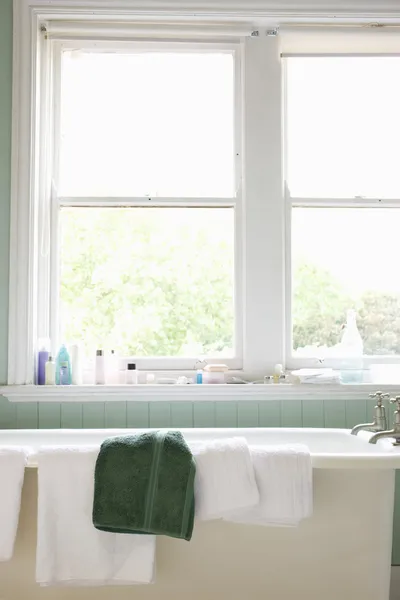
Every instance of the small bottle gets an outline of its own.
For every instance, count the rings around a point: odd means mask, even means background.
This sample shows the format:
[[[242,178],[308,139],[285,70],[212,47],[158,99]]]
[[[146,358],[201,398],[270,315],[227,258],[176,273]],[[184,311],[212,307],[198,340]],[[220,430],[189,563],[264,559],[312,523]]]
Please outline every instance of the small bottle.
[[[104,354],[103,350],[99,349],[96,351],[95,370],[95,385],[105,385],[105,361]]]
[[[110,356],[107,362],[106,379],[107,383],[113,385],[119,383],[119,361],[117,356],[114,350],[111,350]]]
[[[62,345],[57,355],[56,360],[55,375],[56,385],[70,385],[72,381],[71,373],[72,373],[70,356],[67,349],[65,345]],[[61,379],[61,367],[63,367],[63,376]]]
[[[55,363],[53,360],[51,355],[50,354],[47,363],[46,361],[45,368],[45,385],[55,385]]]
[[[82,373],[81,347],[77,344],[74,344],[70,346],[71,359],[72,379],[72,385],[82,385],[83,378]]]
[[[136,364],[134,363],[128,363],[127,366],[126,379],[126,383],[129,384],[137,384],[138,382],[138,372],[136,369]]]
[[[198,369],[196,375],[196,384],[202,384],[203,382],[203,371],[200,369]]]
[[[51,341],[43,339],[39,341],[38,345],[37,364],[37,375],[36,379],[37,385],[45,385],[45,366],[49,358],[49,354],[50,342]]]

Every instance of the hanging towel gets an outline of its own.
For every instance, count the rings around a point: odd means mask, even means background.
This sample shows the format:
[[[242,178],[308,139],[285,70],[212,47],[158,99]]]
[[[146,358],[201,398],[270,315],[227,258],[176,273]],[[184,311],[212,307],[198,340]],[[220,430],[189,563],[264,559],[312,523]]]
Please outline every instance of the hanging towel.
[[[245,438],[236,438],[214,440],[197,447],[194,451],[197,469],[196,474],[195,492],[196,496],[196,517],[201,520],[208,520],[222,518],[240,509],[250,508],[258,503],[259,495],[249,448]]]
[[[44,586],[57,585],[75,586],[127,585],[151,583],[153,578],[155,551],[155,536],[128,536],[98,531],[92,525],[92,514],[95,464],[99,451],[98,447],[72,447],[44,448],[38,452],[38,524],[36,570],[36,581]]]
[[[6,561],[12,558],[17,530],[21,503],[21,494],[28,451],[22,448],[8,447],[4,447],[0,449],[0,480],[1,484],[0,503],[0,561]]]
[[[243,523],[278,526],[297,526],[301,520],[311,516],[313,508],[312,464],[309,450],[306,446],[298,444],[255,447],[251,447],[251,454],[257,483],[260,494],[260,501],[258,505],[249,510],[238,511],[235,515],[230,515],[226,520]]]
[[[143,533],[163,535],[190,540],[192,535],[194,516],[194,480],[196,468],[192,454],[180,431],[161,431],[123,436],[108,439],[102,444],[96,465],[93,511],[93,523],[96,528],[106,531],[129,533]]]

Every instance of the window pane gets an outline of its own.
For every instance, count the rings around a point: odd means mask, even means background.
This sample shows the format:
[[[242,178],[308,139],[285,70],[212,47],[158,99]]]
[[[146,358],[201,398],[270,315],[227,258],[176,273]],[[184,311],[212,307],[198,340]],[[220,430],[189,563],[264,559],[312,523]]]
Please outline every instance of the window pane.
[[[234,197],[234,61],[232,53],[154,52],[125,54],[67,51],[62,54],[60,193],[65,196],[103,196]]]
[[[326,197],[335,198],[361,196],[383,198],[400,198],[400,179],[398,175],[398,142],[400,134],[400,57],[298,57],[287,59],[287,131],[288,185],[292,197]]]
[[[84,345],[87,353],[93,353],[96,347],[115,349],[122,355],[195,357],[201,355],[232,356],[234,333],[233,281],[234,261],[234,208],[62,208],[61,213],[61,308],[62,338],[68,343],[79,341]]]
[[[332,347],[340,342],[342,332],[341,328],[346,319],[347,309],[355,309],[357,313],[357,324],[364,343],[364,354],[400,354],[400,293],[398,235],[400,224],[400,209],[326,208],[294,208],[293,213],[292,243],[293,265],[293,328],[294,348],[298,349],[308,345],[324,345]],[[315,350],[308,353],[315,356]]]

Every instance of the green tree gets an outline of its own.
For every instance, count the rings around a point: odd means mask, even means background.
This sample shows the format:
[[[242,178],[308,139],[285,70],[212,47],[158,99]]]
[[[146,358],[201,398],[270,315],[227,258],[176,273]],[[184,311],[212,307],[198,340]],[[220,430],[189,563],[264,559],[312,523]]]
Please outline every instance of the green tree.
[[[300,263],[295,266],[293,279],[294,283],[292,308],[293,330],[293,343],[295,349],[308,345],[324,345],[331,346],[336,344],[340,341],[341,329],[346,316],[346,311],[351,305],[349,296],[338,281],[334,279],[329,271],[312,264]]]
[[[233,348],[233,215],[229,210],[185,209],[143,209],[80,208],[62,210],[61,305],[63,340],[81,340],[90,354],[97,347],[112,347],[122,354],[146,356],[176,356],[218,353]]]

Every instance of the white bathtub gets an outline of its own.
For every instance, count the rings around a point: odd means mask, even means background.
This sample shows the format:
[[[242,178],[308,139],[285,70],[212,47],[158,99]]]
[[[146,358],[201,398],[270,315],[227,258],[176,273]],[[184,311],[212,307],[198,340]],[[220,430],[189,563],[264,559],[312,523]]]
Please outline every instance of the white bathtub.
[[[389,600],[389,594],[394,494],[394,469],[400,468],[400,449],[392,446],[388,439],[371,446],[365,437],[353,437],[346,430],[326,429],[283,429],[181,429],[190,444],[206,439],[242,435],[251,443],[304,442],[310,447],[314,469],[314,516],[296,528],[268,528],[217,522],[197,524],[191,543],[160,536],[157,546],[157,576],[155,585],[116,589],[54,588],[42,589],[34,583],[37,490],[35,468],[26,472],[19,531],[13,561],[0,565],[0,597],[9,600],[35,599],[58,600],[110,599],[161,600],[244,600],[339,600]],[[107,437],[140,430],[9,430],[0,432],[0,445],[25,445],[34,450],[28,466],[35,467],[35,452],[42,445],[99,444]]]

